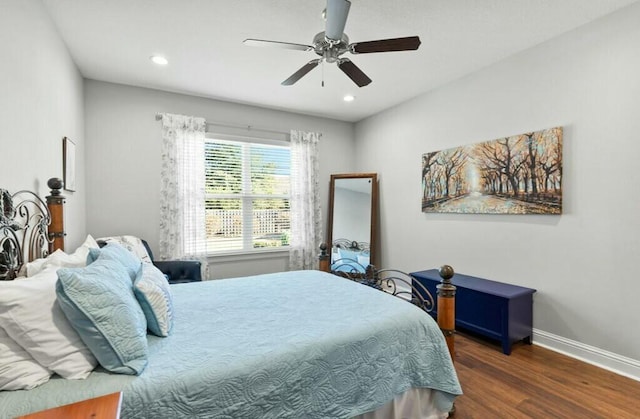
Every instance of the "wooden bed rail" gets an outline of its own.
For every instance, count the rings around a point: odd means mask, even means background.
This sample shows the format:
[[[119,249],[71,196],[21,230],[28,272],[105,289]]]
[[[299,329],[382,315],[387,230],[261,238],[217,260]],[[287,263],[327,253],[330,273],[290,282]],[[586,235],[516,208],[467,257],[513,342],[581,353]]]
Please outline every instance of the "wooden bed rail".
[[[442,279],[441,282],[437,287],[437,322],[444,336],[452,361],[455,361],[455,302],[456,286],[452,284],[451,279],[454,275],[454,269],[448,265],[444,265],[439,268],[439,274]],[[319,268],[320,271],[337,274],[341,276],[371,285],[373,281],[380,282],[377,276],[376,272],[380,272],[370,265],[369,267],[363,267],[363,273],[345,274],[345,272],[333,272],[331,264],[331,255],[325,242],[320,245]],[[412,286],[412,293],[423,292],[429,293],[428,291],[420,285],[420,287]],[[433,306],[426,309],[427,304],[416,304],[428,312],[433,308]],[[415,282],[417,282],[410,274],[404,274]],[[368,277],[373,275],[373,279]]]

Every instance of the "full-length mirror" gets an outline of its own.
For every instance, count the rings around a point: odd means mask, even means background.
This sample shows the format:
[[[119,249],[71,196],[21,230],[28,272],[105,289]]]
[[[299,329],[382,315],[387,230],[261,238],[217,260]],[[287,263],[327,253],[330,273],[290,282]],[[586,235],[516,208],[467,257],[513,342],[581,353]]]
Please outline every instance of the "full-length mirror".
[[[337,174],[331,175],[329,209],[328,240],[331,246],[331,260],[332,270],[340,269],[338,265],[343,265],[349,270],[355,270],[376,264],[377,245],[376,247],[378,194],[377,173],[360,173],[358,174]]]

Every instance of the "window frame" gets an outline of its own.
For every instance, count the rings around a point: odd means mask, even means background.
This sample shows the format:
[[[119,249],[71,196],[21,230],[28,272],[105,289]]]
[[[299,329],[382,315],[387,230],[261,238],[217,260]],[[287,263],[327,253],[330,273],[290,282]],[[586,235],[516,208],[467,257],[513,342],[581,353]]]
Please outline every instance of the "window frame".
[[[286,195],[280,194],[251,194],[250,153],[243,153],[242,172],[242,194],[210,194],[205,192],[205,202],[210,199],[239,199],[242,203],[242,249],[233,249],[217,250],[207,247],[207,257],[246,256],[255,257],[268,254],[289,252],[290,246],[266,247],[254,248],[252,235],[253,227],[253,212],[252,201],[256,199],[265,199],[274,198],[291,200],[291,194]],[[254,144],[271,146],[286,147],[291,151],[291,144],[289,134],[284,140],[270,137],[259,137],[240,135],[236,135],[207,131],[205,135],[205,142],[219,140],[243,143],[243,147],[249,147]],[[247,200],[251,209],[247,212]],[[294,165],[291,159],[289,169]]]

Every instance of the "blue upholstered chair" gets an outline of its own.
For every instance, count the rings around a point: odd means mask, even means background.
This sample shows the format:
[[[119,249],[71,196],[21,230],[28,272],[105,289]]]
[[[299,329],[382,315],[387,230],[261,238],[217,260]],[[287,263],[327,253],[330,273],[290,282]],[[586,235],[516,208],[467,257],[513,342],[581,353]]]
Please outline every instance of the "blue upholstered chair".
[[[158,261],[154,260],[153,252],[147,242],[143,239],[134,238],[137,243],[142,242],[145,248],[150,260],[161,272],[167,276],[169,283],[174,284],[192,282],[202,281],[201,266],[201,262],[194,260],[184,260]],[[112,238],[108,238],[104,240],[100,239],[96,240],[100,247],[102,247],[107,244],[107,240]],[[118,239],[123,236],[120,236],[115,238]],[[124,236],[128,238],[133,236]]]
[[[201,262],[194,260],[157,261],[155,260],[152,252],[148,244],[144,239],[142,241],[154,265],[168,277],[169,282],[173,284],[178,283],[182,283],[202,281],[201,268]]]

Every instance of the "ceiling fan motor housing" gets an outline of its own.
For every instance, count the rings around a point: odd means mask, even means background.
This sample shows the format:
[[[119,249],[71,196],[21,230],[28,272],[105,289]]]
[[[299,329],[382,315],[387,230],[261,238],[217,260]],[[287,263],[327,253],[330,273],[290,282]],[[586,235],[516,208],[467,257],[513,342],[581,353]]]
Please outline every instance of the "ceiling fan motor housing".
[[[338,57],[349,50],[349,37],[344,33],[340,41],[335,41],[327,38],[324,31],[316,34],[313,40],[314,50],[316,54],[322,57],[326,62],[331,63],[338,61]]]

